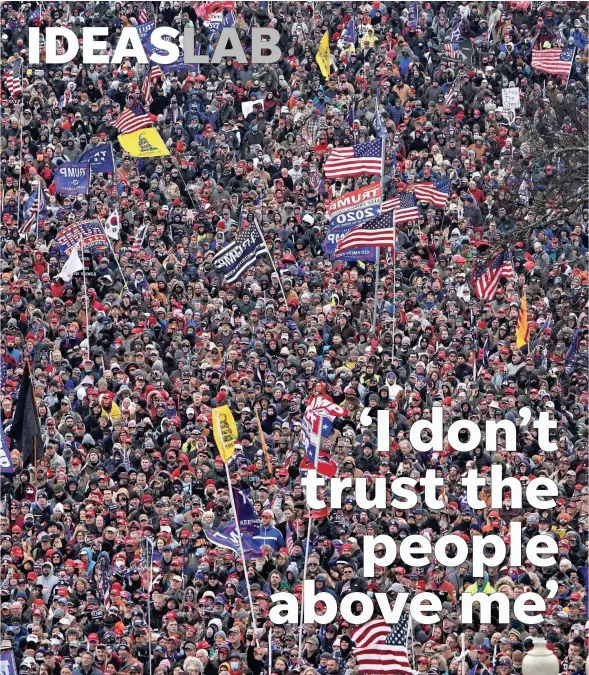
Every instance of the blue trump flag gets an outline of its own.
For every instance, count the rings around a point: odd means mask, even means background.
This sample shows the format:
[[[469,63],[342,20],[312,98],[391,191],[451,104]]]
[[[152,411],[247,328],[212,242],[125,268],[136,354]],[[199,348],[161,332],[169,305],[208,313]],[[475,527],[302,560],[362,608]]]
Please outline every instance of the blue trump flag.
[[[249,534],[253,537],[259,534],[259,530],[261,522],[251,502],[243,492],[236,488],[232,487],[233,496],[238,520],[241,533],[245,533]]]
[[[407,24],[409,28],[416,28],[418,23],[418,2],[410,2],[408,9],[408,17]]]
[[[0,474],[14,474],[14,466],[11,459],[8,440],[3,428],[0,425]]]
[[[78,159],[78,162],[90,162],[91,170],[96,173],[114,173],[114,160],[112,151],[112,147],[110,143],[104,143],[97,146],[94,146],[87,149],[82,153]]]
[[[232,27],[235,22],[233,12],[228,12],[223,19],[223,20],[222,24],[224,28],[228,28]]]
[[[72,196],[83,194],[88,194],[90,179],[90,162],[83,162],[81,163],[65,163],[60,165],[55,172],[55,185],[57,193],[61,195]]]
[[[213,530],[208,530],[204,532],[207,539],[212,543],[221,547],[229,549],[236,553],[237,555],[241,555],[238,533],[234,519],[224,526],[220,527],[217,531]],[[252,535],[242,531],[241,534],[241,540],[246,560],[264,556],[262,549],[257,546],[253,539]]]
[[[348,41],[355,45],[355,25],[354,18],[351,18],[348,23],[344,32],[343,37],[344,41]]]
[[[142,24],[139,24],[136,28],[142,43],[150,39],[151,35],[154,31],[156,27],[155,19],[154,18]]]

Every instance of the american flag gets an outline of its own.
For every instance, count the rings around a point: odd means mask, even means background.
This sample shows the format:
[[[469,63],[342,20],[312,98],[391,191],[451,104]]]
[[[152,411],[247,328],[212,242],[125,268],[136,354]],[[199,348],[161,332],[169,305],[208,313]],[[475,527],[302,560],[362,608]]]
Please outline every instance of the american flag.
[[[456,59],[460,53],[460,51],[458,43],[452,42],[445,42],[443,46],[444,50],[445,56],[452,59]]]
[[[135,256],[141,250],[147,229],[147,225],[143,224],[136,233],[135,238],[131,247],[131,251]]]
[[[27,234],[37,227],[37,223],[40,217],[45,215],[47,206],[44,192],[42,191],[40,182],[38,184],[35,196],[31,194],[25,205],[24,212],[24,220],[19,229],[19,236],[22,238],[26,238]]]
[[[543,50],[535,49],[532,52],[532,58],[531,65],[534,70],[555,75],[568,75],[570,71],[576,48],[573,46],[567,46],[563,48],[552,48]]]
[[[417,200],[425,201],[439,208],[443,208],[446,206],[450,191],[451,184],[450,180],[441,180],[431,183],[422,183],[414,185],[412,190]]]
[[[515,277],[512,263],[507,251],[503,250],[494,256],[487,266],[484,262],[480,262],[475,272],[474,288],[478,298],[488,301],[493,300],[496,294],[501,278],[514,279]]]
[[[23,91],[21,84],[22,74],[22,67],[23,63],[22,60],[16,60],[10,69],[5,70],[4,77],[4,83],[12,98],[22,95]]]
[[[359,673],[369,673],[373,675],[412,675],[412,670],[409,662],[407,644],[408,640],[410,616],[405,613],[397,624],[391,626],[382,619],[374,619],[355,629],[351,636],[355,644],[353,653],[357,661]]]
[[[352,147],[342,148],[338,148],[331,151],[327,159],[324,169],[326,178],[357,177],[365,174],[370,175],[382,175],[382,168],[383,138],[380,139],[361,143]]]
[[[286,545],[289,555],[292,555],[294,551],[294,540],[291,528],[289,523],[287,520],[286,525]]]
[[[379,217],[353,228],[338,241],[335,250],[335,256],[348,250],[362,246],[389,247],[394,245],[394,240],[395,222],[393,213],[389,213]]]
[[[139,13],[138,20],[139,24],[141,24],[146,23],[148,19],[148,15],[146,10],[143,6],[141,9]]]
[[[419,212],[414,195],[411,193],[403,193],[399,195],[384,201],[381,208],[381,214],[384,214],[396,209],[395,219],[397,225],[419,219]]]
[[[145,78],[142,87],[142,95],[145,101],[146,105],[150,105],[153,100],[151,93],[151,83],[157,79],[163,79],[163,73],[159,65],[155,65],[150,68],[148,75]]]
[[[137,115],[128,109],[125,109],[117,119],[113,122],[113,126],[118,130],[120,134],[126,134],[134,132],[144,128],[150,127],[152,125],[152,121],[148,114]]]

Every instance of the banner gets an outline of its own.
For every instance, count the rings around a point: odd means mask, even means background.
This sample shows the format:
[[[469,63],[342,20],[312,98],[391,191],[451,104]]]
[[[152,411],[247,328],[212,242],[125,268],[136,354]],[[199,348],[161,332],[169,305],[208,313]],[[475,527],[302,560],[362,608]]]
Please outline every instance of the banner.
[[[258,535],[261,524],[260,518],[256,512],[252,503],[244,493],[235,487],[232,487],[237,519],[239,524],[239,528],[242,534],[246,533],[254,537]]]
[[[58,166],[55,171],[54,180],[57,194],[68,196],[72,196],[88,194],[90,182],[90,177],[91,171],[89,162],[81,163],[65,163]]]
[[[82,153],[78,159],[79,162],[90,162],[91,170],[96,173],[114,173],[114,160],[112,152],[112,147],[110,143],[106,143],[96,146],[92,146]]]
[[[84,248],[84,252],[92,250],[96,248],[104,248],[108,247],[108,240],[99,221],[95,220],[86,220],[88,221],[75,222],[65,227],[57,235],[56,240],[63,256],[69,256],[75,246],[82,242]]]
[[[122,148],[132,156],[137,158],[167,156],[170,154],[165,144],[158,131],[152,127],[148,129],[142,129],[131,133],[118,136],[119,142]]]
[[[382,188],[380,183],[372,183],[369,185],[331,200],[328,209],[329,220],[331,226],[358,225],[381,215],[382,195]]]
[[[212,425],[214,438],[220,455],[225,463],[233,456],[238,435],[236,425],[233,416],[229,407],[227,405],[212,409]]]

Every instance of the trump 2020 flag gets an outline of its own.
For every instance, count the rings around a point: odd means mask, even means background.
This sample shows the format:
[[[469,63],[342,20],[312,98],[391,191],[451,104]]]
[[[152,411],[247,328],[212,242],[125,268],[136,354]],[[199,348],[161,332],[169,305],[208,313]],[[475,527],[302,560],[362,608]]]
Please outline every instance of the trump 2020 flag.
[[[76,245],[82,243],[85,250],[92,250],[96,248],[106,248],[108,245],[108,240],[99,221],[93,220],[89,220],[71,224],[63,229],[57,234],[56,241],[62,254],[68,257]]]
[[[219,272],[224,273],[226,283],[232,283],[241,277],[249,267],[255,264],[257,258],[267,252],[267,247],[255,223],[251,223],[246,229],[239,232],[234,241],[217,253],[212,260],[213,267]]]
[[[229,549],[238,555],[241,555],[240,546],[240,540],[234,519],[217,530],[206,530],[204,533],[207,539],[212,543],[221,547]],[[251,534],[241,531],[241,541],[246,559],[260,558],[264,555],[262,550],[255,542]]]
[[[78,162],[89,162],[93,172],[98,173],[114,173],[114,160],[112,151],[112,147],[110,143],[104,143],[97,146],[93,146],[85,150],[78,159]]]
[[[236,488],[232,487],[237,519],[239,523],[239,528],[242,533],[247,533],[254,537],[258,535],[261,522],[254,508],[252,503],[242,491]]]
[[[82,162],[80,163],[65,163],[60,165],[55,171],[55,186],[58,194],[68,196],[72,196],[88,194],[90,179],[90,162]]]

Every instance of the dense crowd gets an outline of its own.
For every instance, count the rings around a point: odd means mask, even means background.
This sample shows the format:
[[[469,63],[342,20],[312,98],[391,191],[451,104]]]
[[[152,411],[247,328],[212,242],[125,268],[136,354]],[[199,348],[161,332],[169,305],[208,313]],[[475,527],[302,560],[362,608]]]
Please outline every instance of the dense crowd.
[[[544,635],[565,673],[581,673],[587,653],[586,589],[588,492],[587,369],[569,356],[587,353],[588,210],[554,198],[553,219],[534,221],[533,196],[558,182],[558,159],[538,156],[526,181],[516,175],[524,157],[521,132],[576,134],[587,122],[587,15],[583,2],[421,2],[413,25],[409,25],[410,2],[237,2],[234,24],[247,50],[252,24],[278,29],[282,59],[274,65],[241,65],[230,58],[195,71],[169,71],[154,81],[148,111],[171,156],[137,161],[121,150],[113,123],[124,108],[140,103],[147,66],[130,61],[103,66],[28,64],[29,26],[109,26],[112,45],[123,27],[137,25],[143,8],[161,26],[194,26],[203,54],[219,38],[197,3],[73,2],[1,3],[2,70],[23,59],[21,95],[12,97],[3,86],[1,105],[1,292],[2,422],[8,435],[26,360],[31,364],[43,441],[35,463],[11,447],[14,474],[2,476],[0,649],[13,648],[20,675],[183,674],[351,675],[357,671],[350,624],[303,625],[301,654],[298,625],[270,626],[270,595],[283,589],[301,598],[308,518],[313,518],[306,576],[339,599],[351,592],[435,592],[443,600],[443,621],[435,626],[412,625],[411,662],[417,674],[518,674],[533,636]],[[370,182],[370,177],[325,181],[322,168],[328,151],[377,137],[387,127],[384,190],[389,198],[412,183],[449,178],[452,189],[445,209],[424,205],[417,221],[399,227],[396,252],[380,258],[379,287],[373,261],[331,259],[324,251],[329,199]],[[350,495],[341,508],[310,515],[301,485],[301,414],[318,387],[347,410],[321,447],[337,463],[340,477],[420,476],[430,467],[444,478],[444,510],[361,510]],[[509,522],[522,522],[524,540],[543,532],[558,540],[557,565],[540,568],[525,559],[521,567],[497,566],[475,579],[471,566],[411,568],[399,561],[366,578],[361,543],[366,534],[389,534],[399,541],[411,534],[459,533],[469,546],[481,533],[498,533],[510,550]],[[543,452],[532,424],[518,430],[518,450],[458,452],[447,442],[440,453],[417,453],[407,440],[412,423],[430,417],[433,406],[442,406],[446,424],[456,419],[521,421],[518,410],[527,405],[535,418],[546,410],[556,422],[556,453]],[[227,477],[210,428],[212,407],[229,404],[239,429],[238,449],[229,463],[231,484],[247,493],[260,517],[263,557],[245,561],[203,536],[231,519]],[[560,489],[555,509],[514,508],[508,491],[502,508],[473,510],[467,506],[459,477],[471,467],[486,475],[495,463],[525,487],[539,475],[553,479]],[[460,597],[466,592],[504,593],[513,599],[529,589],[545,595],[550,578],[559,583],[542,624],[460,623]],[[65,261],[54,239],[62,227],[92,215],[102,222],[117,207],[123,227],[111,250],[95,251],[85,271],[66,283],[57,277]],[[112,142],[117,174],[94,175],[88,196],[69,198],[55,192],[54,171],[93,145]],[[255,218],[270,250],[240,279],[228,285],[210,263],[214,254]],[[516,279],[503,279],[492,301],[481,300],[473,290],[474,262],[503,247],[509,249]],[[575,47],[570,76],[552,76],[531,69],[531,48]],[[390,410],[390,453],[376,451],[376,425],[363,429],[358,420],[364,408]],[[48,213],[23,237],[24,207],[40,182]],[[514,335],[522,295],[528,302],[530,343],[517,349]],[[330,36],[331,71],[326,79],[314,57],[326,29]],[[501,90],[510,85],[520,87],[520,108],[504,112]],[[245,574],[249,577],[257,626],[252,626]],[[261,103],[244,116],[242,103]],[[489,480],[479,496],[490,501]],[[354,39],[345,31],[354,17]]]

